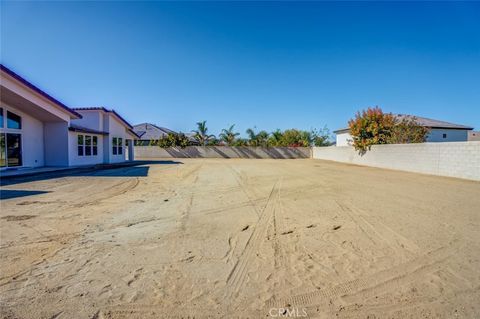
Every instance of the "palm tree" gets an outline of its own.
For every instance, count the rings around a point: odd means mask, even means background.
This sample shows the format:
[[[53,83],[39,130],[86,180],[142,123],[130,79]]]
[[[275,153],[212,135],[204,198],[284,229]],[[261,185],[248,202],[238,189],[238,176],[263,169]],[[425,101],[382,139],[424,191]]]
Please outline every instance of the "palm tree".
[[[192,132],[195,133],[194,138],[198,141],[200,145],[204,146],[207,144],[208,140],[215,137],[214,135],[208,135],[208,129],[206,125],[206,121],[201,121],[203,122],[198,122],[196,123],[197,127],[197,130],[193,130]]]
[[[279,128],[271,133],[269,140],[269,145],[272,146],[283,146],[282,144],[283,138],[283,134],[281,130]]]
[[[219,136],[221,140],[222,140],[227,143],[227,145],[231,146],[234,142],[236,137],[237,136],[241,134],[237,132],[233,132],[233,131],[235,124],[233,124],[227,129],[222,129],[222,131]]]
[[[263,130],[258,133],[257,133],[252,129],[250,128],[246,130],[246,134],[248,135],[249,139],[249,146],[263,146],[263,147],[267,146],[268,142],[269,133]]]
[[[248,134],[248,142],[249,146],[258,146],[257,136],[253,129],[249,128],[246,131],[247,136]]]
[[[269,146],[268,145],[268,142],[269,134],[267,131],[263,130],[257,134],[257,140],[258,146],[265,147]]]

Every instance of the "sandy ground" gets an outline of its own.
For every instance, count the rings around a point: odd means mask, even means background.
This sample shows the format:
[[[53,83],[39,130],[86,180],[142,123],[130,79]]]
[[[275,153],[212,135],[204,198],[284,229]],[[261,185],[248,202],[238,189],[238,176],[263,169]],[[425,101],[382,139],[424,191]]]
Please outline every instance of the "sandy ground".
[[[240,317],[393,318],[480,318],[480,183],[476,182],[310,160],[224,160],[182,159],[175,163],[167,162],[15,184],[1,187],[3,195],[17,194],[11,190],[36,191],[40,193],[1,200],[0,312],[3,318],[91,318]]]

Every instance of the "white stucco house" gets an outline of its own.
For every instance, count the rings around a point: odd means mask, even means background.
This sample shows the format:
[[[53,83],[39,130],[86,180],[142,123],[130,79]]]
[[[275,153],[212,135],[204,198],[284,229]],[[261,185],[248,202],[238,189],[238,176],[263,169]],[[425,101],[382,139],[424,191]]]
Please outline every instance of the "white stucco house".
[[[426,142],[449,142],[468,141],[469,136],[469,132],[473,130],[473,128],[468,126],[450,123],[448,122],[410,115],[402,114],[393,114],[398,120],[407,119],[414,119],[420,125],[429,129],[429,133]],[[352,137],[349,128],[343,128],[333,132],[336,134],[336,146],[350,146],[352,143]]]
[[[12,168],[30,168],[46,166],[75,166],[92,164],[117,163],[134,159],[133,141],[138,138],[131,125],[116,112],[103,107],[75,108],[68,107],[0,63],[0,166],[2,170]]]

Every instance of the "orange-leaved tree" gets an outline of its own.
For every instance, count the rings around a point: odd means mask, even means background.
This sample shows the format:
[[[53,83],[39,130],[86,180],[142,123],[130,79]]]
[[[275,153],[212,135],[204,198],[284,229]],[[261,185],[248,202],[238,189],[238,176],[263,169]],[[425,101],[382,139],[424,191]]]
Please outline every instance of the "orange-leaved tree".
[[[357,113],[354,119],[349,120],[349,128],[353,141],[353,145],[360,153],[364,153],[370,149],[371,145],[382,144],[388,144],[391,139],[392,132],[395,125],[395,117],[390,113],[384,113],[378,106],[376,107],[367,109]]]

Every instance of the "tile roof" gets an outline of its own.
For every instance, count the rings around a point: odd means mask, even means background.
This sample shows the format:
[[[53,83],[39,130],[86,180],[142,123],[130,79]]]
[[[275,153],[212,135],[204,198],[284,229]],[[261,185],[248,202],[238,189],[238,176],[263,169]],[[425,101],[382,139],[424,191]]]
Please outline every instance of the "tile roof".
[[[133,126],[133,130],[136,132],[140,139],[145,140],[157,140],[166,136],[170,133],[172,133],[176,134],[176,132],[172,130],[149,123],[142,123]]]
[[[419,125],[430,128],[443,129],[456,129],[473,130],[473,127],[457,124],[452,123],[428,118],[411,115],[405,114],[393,114],[396,119],[400,120],[407,119],[414,119]],[[348,132],[350,128],[346,127],[341,129],[335,130],[334,133],[341,133]]]

